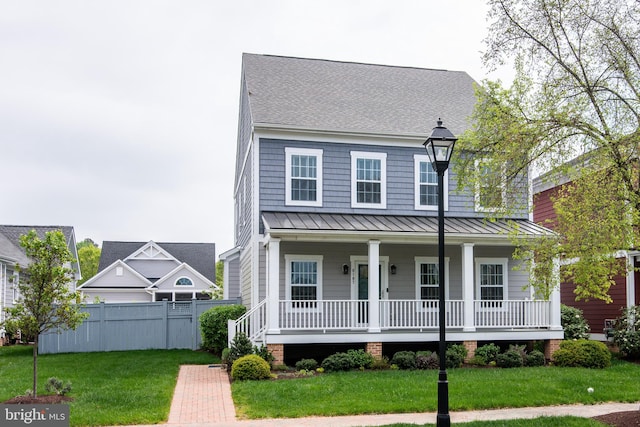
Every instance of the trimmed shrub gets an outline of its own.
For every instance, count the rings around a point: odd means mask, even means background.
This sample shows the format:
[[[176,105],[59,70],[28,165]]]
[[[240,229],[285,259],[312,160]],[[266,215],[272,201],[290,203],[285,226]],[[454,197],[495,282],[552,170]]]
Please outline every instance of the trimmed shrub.
[[[590,340],[576,340],[574,341],[562,341],[558,350],[552,354],[553,361],[556,366],[567,367],[604,368],[610,366],[611,360],[611,354],[604,343]]]
[[[590,335],[590,328],[583,315],[582,310],[562,304],[561,307],[561,324],[564,330],[564,339],[569,340],[588,339]]]
[[[202,349],[218,354],[228,345],[228,320],[234,320],[243,315],[246,311],[246,307],[242,305],[236,304],[234,305],[225,305],[214,307],[202,313],[199,318],[200,324],[200,329],[202,337]]]
[[[496,366],[503,368],[509,368],[522,367],[524,363],[522,355],[520,352],[514,349],[510,349],[505,352],[498,355],[496,359]]]
[[[242,356],[232,363],[231,376],[233,380],[254,380],[269,379],[271,376],[269,364],[264,359],[257,355],[253,354],[250,355]]]
[[[544,366],[545,364],[545,357],[543,353],[537,350],[533,350],[528,354],[526,355],[525,364],[525,365],[529,367],[540,366]]]
[[[427,352],[422,354],[418,354],[416,357],[416,365],[417,369],[439,369],[439,358],[436,352]]]
[[[461,344],[452,344],[447,347],[446,354],[446,365],[449,369],[461,367],[468,353],[468,352],[465,346]]]
[[[295,366],[296,370],[300,371],[301,370],[310,371],[314,371],[318,366],[318,362],[314,359],[302,359],[297,362],[296,362]]]
[[[233,363],[241,357],[253,354],[253,346],[251,342],[247,336],[243,333],[237,333],[233,340],[232,340],[227,359],[227,369],[229,372],[232,368]]]
[[[410,369],[408,370],[416,369],[416,356],[415,352],[411,351],[399,351],[394,354],[391,360],[391,364],[396,366],[400,369]]]
[[[479,347],[476,349],[474,358],[480,358],[484,365],[488,364],[497,360],[497,355],[500,354],[500,347],[493,343],[489,343]]]
[[[633,306],[623,310],[623,314],[615,320],[613,340],[620,350],[623,355],[628,358],[636,359],[640,358],[640,306]]]
[[[370,353],[367,352],[362,349],[355,350],[351,349],[346,352],[350,360],[350,365],[352,369],[369,369],[372,365],[374,361],[374,356]]]
[[[349,371],[351,368],[351,360],[347,353],[340,352],[329,356],[322,361],[321,366],[326,372],[345,371]]]

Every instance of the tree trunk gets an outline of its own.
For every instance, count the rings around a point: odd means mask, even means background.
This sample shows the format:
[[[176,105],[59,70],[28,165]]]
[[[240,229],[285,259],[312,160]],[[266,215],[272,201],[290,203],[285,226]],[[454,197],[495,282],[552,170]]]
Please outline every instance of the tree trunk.
[[[38,345],[38,341],[39,337],[37,333],[34,340],[33,353],[33,387],[32,389],[34,398],[35,397],[37,397],[37,367]]]

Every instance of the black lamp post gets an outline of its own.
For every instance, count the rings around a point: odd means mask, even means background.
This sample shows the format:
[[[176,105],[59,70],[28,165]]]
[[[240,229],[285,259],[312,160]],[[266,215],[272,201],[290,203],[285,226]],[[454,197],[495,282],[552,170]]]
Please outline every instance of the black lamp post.
[[[446,347],[445,324],[446,320],[445,299],[444,234],[444,199],[443,180],[444,174],[448,167],[455,143],[457,139],[446,127],[442,126],[442,121],[439,119],[431,134],[424,144],[431,163],[438,176],[438,241],[439,267],[439,361],[440,367],[438,383],[438,398],[437,427],[447,427],[451,425],[450,421],[448,395],[448,384],[446,368]]]

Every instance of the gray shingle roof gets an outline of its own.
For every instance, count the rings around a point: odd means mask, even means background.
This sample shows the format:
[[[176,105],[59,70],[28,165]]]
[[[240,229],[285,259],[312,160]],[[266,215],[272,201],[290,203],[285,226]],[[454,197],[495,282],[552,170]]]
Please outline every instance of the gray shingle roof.
[[[282,212],[263,212],[262,216],[266,229],[271,232],[275,231],[322,232],[365,232],[392,233],[415,233],[438,234],[438,218],[433,216],[366,215]],[[521,219],[488,221],[480,218],[469,218],[445,217],[445,233],[450,235],[481,236],[500,236],[504,238],[517,227],[523,235],[537,236],[552,234],[553,232],[528,220]]]
[[[0,225],[0,233],[4,238],[0,240],[0,257],[4,254],[7,258],[14,259],[21,264],[25,265],[29,262],[24,250],[20,244],[20,236],[26,234],[34,229],[40,238],[44,238],[45,233],[50,231],[61,230],[64,235],[72,253],[75,253],[75,248],[71,247],[74,243],[73,231],[73,227],[69,226],[33,226],[11,225]]]
[[[280,126],[312,130],[412,136],[428,136],[435,125],[438,118],[442,118],[444,125],[457,136],[465,130],[475,102],[473,80],[466,72],[379,65],[251,54],[244,53],[243,58],[243,68],[254,125]]]
[[[186,263],[210,280],[215,283],[215,243],[165,243],[153,242],[158,246],[165,250],[179,261]],[[124,260],[149,242],[136,242],[104,241],[102,246],[98,272],[109,266],[118,260]]]

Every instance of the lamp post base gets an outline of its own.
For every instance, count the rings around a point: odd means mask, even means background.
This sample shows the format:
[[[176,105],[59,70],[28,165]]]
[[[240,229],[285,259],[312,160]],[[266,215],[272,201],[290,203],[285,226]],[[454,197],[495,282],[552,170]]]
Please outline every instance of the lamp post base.
[[[450,415],[448,411],[448,383],[446,369],[445,371],[441,370],[439,373],[438,386],[438,411],[436,421],[437,421],[436,426],[439,427],[450,427],[451,424],[450,419]]]

